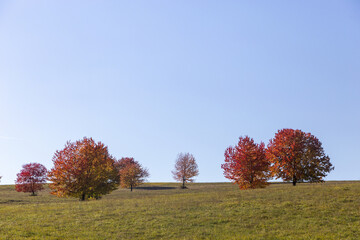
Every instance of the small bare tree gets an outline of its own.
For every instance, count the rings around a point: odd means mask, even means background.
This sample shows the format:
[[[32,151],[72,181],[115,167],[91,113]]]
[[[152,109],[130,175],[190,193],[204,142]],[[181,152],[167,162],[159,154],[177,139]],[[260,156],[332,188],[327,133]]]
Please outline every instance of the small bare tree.
[[[180,153],[177,158],[176,161],[175,166],[175,170],[173,171],[172,172],[174,179],[181,182],[182,180],[182,188],[186,188],[185,185],[186,182],[194,182],[193,177],[197,176],[199,173],[197,164],[195,159],[193,155],[189,153]]]

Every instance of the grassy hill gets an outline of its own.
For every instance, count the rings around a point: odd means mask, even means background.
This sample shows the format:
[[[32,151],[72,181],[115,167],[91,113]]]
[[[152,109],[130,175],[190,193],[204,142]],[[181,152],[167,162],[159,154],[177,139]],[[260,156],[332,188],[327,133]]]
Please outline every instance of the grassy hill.
[[[262,189],[240,191],[237,186],[229,183],[199,183],[189,184],[189,189],[178,189],[179,184],[169,183],[147,183],[131,192],[125,189],[117,190],[99,200],[81,202],[76,199],[58,198],[50,195],[48,189],[33,197],[28,194],[15,192],[14,186],[0,186],[0,239],[162,239],[347,239],[360,239],[360,182],[329,182],[321,184],[299,184],[295,187],[289,184],[273,184],[266,188]]]

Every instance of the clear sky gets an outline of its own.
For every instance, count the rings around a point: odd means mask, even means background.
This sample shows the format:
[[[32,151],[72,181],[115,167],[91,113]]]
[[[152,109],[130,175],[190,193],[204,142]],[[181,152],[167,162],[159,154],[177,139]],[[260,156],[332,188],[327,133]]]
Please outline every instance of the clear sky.
[[[108,145],[110,153],[116,157],[132,156],[148,169],[151,175],[149,181],[163,182],[173,181],[171,174],[177,153],[190,151],[197,160],[200,172],[197,182],[226,181],[220,167],[226,147],[236,144],[239,136],[248,135],[267,144],[279,128],[292,128],[310,132],[321,140],[336,169],[328,175],[327,180],[360,180],[360,107],[360,1],[189,1],[87,1],[20,1],[0,1],[0,174],[3,178],[1,184],[12,184],[24,163],[39,162],[51,169],[53,152],[64,147],[65,141],[91,137]]]

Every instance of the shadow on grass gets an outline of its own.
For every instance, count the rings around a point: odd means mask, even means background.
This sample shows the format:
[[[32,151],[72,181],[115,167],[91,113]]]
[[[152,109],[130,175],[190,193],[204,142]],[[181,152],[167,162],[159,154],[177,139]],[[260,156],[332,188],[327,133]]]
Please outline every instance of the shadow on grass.
[[[171,187],[155,186],[146,186],[142,187],[137,187],[134,189],[147,190],[165,190],[174,189],[178,189],[175,187]]]
[[[5,201],[0,202],[0,204],[4,204],[15,203],[26,202],[22,200],[7,200]]]

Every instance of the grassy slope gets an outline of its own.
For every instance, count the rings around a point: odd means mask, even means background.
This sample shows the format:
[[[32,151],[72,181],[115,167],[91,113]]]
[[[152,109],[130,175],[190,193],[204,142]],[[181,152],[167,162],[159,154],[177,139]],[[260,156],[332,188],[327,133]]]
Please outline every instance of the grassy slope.
[[[235,185],[227,183],[200,183],[190,184],[188,189],[184,190],[178,189],[179,184],[165,183],[150,183],[143,185],[143,189],[135,189],[132,193],[127,190],[118,190],[100,200],[95,201],[80,202],[76,199],[61,199],[50,195],[47,190],[36,197],[32,197],[27,194],[14,192],[13,186],[0,186],[0,239],[160,239],[285,239],[360,239],[360,182],[329,182],[322,184],[300,184],[294,187],[289,184],[274,184],[264,189],[240,191]]]

